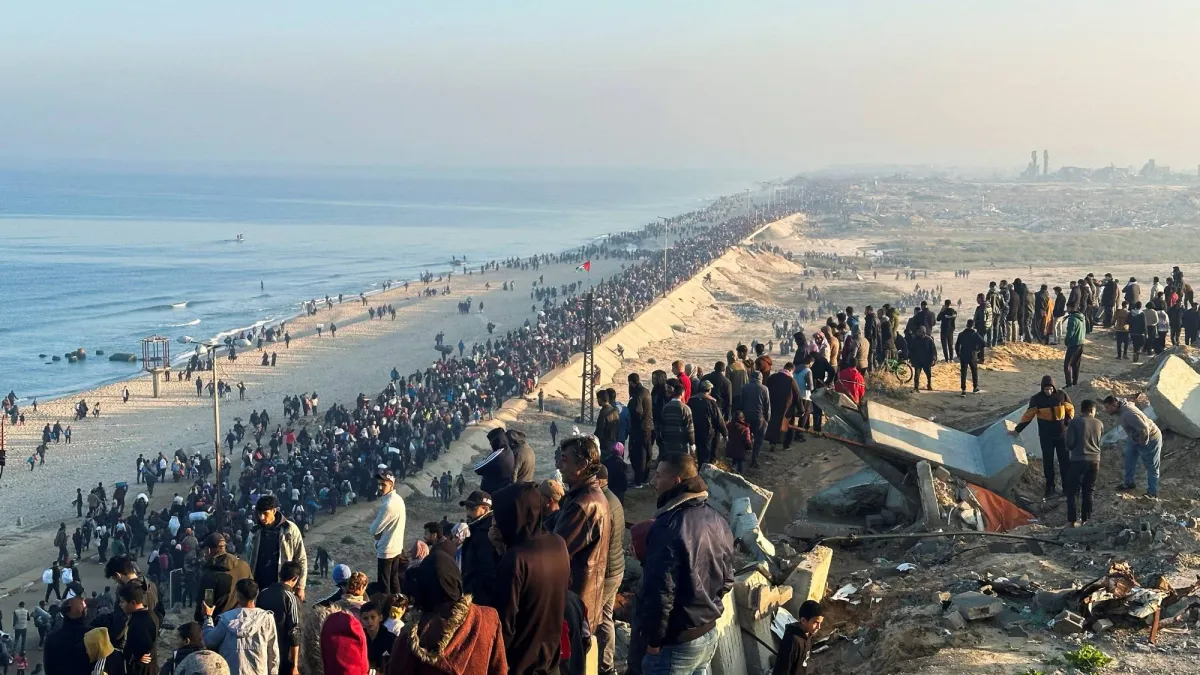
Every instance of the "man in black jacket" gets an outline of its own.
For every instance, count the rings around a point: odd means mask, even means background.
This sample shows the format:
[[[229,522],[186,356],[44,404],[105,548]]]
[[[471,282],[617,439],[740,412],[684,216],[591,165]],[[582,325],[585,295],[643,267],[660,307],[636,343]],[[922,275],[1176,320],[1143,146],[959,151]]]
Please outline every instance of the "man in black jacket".
[[[712,397],[713,383],[705,379],[686,405],[691,409],[695,440],[697,463],[702,464],[711,462],[716,455],[719,439],[727,436],[726,423],[720,412],[719,403]]]
[[[703,379],[712,383],[712,395],[718,403],[723,419],[727,420],[731,419],[733,396],[732,382],[725,376],[726,364],[722,361],[716,361],[712,372],[705,375]]]
[[[733,585],[733,536],[725,519],[707,504],[707,486],[698,474],[694,459],[687,455],[668,455],[659,462],[655,478],[658,511],[647,540],[647,554],[636,604],[638,629],[647,646],[642,672],[668,672],[664,666],[670,664],[670,672],[694,672],[703,670],[714,656],[717,646],[716,622],[724,611],[723,600]]]
[[[494,606],[493,595],[495,582],[496,569],[500,556],[488,535],[493,522],[492,499],[488,492],[474,491],[459,505],[465,508],[470,536],[461,544],[461,563],[463,587],[464,592],[472,594],[477,605]]]
[[[91,672],[91,663],[84,641],[84,636],[89,629],[85,621],[87,609],[83,598],[77,596],[66,601],[62,608],[63,624],[46,638],[44,654],[45,675],[79,675]]]
[[[966,379],[969,368],[971,374],[974,394],[980,392],[978,381],[978,365],[980,356],[983,352],[986,344],[982,337],[976,332],[974,320],[968,320],[965,328],[959,335],[956,341],[955,347],[960,363],[961,396],[966,397]]]
[[[499,617],[509,670],[512,674],[557,672],[560,660],[560,640],[570,578],[570,561],[565,542],[560,536],[546,531],[544,527],[543,499],[535,483],[520,483],[504,488],[494,496],[495,526],[506,549],[497,567],[496,578],[495,607]]]
[[[940,328],[940,341],[943,353],[944,360],[948,362],[953,359],[955,351],[953,345],[955,345],[955,328],[957,312],[952,306],[952,301],[948,299],[944,301],[944,305],[937,316],[937,320]]]
[[[165,609],[158,595],[157,585],[139,574],[139,570],[133,560],[128,556],[114,556],[105,562],[105,578],[113,580],[118,586],[136,580],[142,585],[145,593],[144,600],[145,606],[153,612],[160,627],[165,617]]]
[[[596,392],[596,401],[601,406],[596,416],[596,424],[594,433],[597,438],[602,454],[606,455],[611,452],[613,447],[618,440],[620,420],[618,411],[609,399],[607,390],[600,390]],[[519,483],[528,481],[515,481]]]
[[[1118,303],[1118,296],[1120,292],[1118,284],[1110,273],[1106,273],[1103,284],[1100,297],[1100,303],[1102,310],[1102,323],[1105,328],[1112,327],[1113,314]]]
[[[206,559],[202,566],[194,617],[198,623],[202,623],[205,616],[201,609],[202,602],[212,607],[214,616],[237,607],[235,586],[238,581],[254,577],[248,564],[236,556],[227,552],[225,538],[219,533],[212,533],[205,539]]]
[[[936,347],[931,337],[927,335],[923,326],[919,326],[909,346],[909,352],[914,374],[914,391],[919,391],[922,372],[926,375],[927,390],[932,391],[931,368],[936,359]]]
[[[295,561],[288,561],[280,569],[278,582],[262,590],[256,602],[258,608],[270,611],[274,617],[280,660],[279,674],[284,675],[293,673],[298,660],[298,651],[301,638],[301,615],[300,602],[295,593],[302,571],[300,564]]]
[[[640,382],[640,376],[636,373],[629,373],[628,378],[629,397],[627,406],[630,416],[629,443],[629,458],[634,474],[634,487],[642,487],[646,485],[650,449],[654,433],[653,406],[649,392]]]

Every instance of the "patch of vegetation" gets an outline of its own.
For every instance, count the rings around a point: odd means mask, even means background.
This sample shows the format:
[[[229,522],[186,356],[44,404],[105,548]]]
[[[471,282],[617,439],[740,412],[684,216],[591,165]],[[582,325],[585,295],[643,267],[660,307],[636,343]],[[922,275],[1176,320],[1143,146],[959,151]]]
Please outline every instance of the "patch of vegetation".
[[[340,540],[343,545],[356,545],[356,540],[354,537],[347,535]]]
[[[1091,644],[1084,644],[1077,650],[1065,653],[1064,657],[1067,663],[1082,673],[1096,673],[1111,664],[1113,659]]]

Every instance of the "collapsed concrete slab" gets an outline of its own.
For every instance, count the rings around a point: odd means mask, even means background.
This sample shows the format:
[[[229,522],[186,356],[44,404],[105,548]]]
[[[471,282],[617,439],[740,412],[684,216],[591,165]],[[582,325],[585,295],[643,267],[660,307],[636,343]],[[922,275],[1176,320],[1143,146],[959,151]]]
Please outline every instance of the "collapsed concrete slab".
[[[723,603],[723,612],[715,627],[717,635],[717,650],[710,664],[710,671],[715,675],[750,675],[747,665],[746,647],[743,637],[739,610],[732,593],[725,596]]]
[[[866,468],[832,484],[811,497],[808,501],[808,510],[839,517],[856,516],[876,512],[886,505],[890,483],[874,469]]]
[[[709,496],[708,503],[727,519],[733,511],[734,501],[739,498],[748,498],[753,513],[761,523],[774,494],[750,482],[740,475],[724,471],[710,464],[705,464],[699,472],[708,486]]]
[[[1157,414],[1160,427],[1171,430],[1178,434],[1192,438],[1200,438],[1200,375],[1184,360],[1174,355],[1168,355],[1163,361],[1149,383],[1148,396]]]
[[[842,421],[845,428],[867,432],[842,439],[884,457],[909,464],[924,460],[944,467],[954,475],[1003,495],[1008,493],[1027,468],[1028,464],[1024,446],[1007,433],[1016,427],[1010,420],[999,420],[977,436],[950,428],[882,404],[866,401],[859,407],[847,406],[836,395],[820,390],[812,396],[825,414]]]
[[[822,601],[825,594],[829,571],[834,551],[828,547],[819,545],[803,555],[801,562],[788,576],[785,583],[792,588],[792,596],[783,606],[794,616],[798,615],[800,605],[809,600]]]
[[[751,596],[771,588],[771,582],[765,571],[765,566],[756,566],[738,572],[735,576],[734,588],[725,598],[725,605],[738,605],[737,620],[738,636],[741,640],[742,651],[740,655],[744,673],[748,675],[766,675],[771,672],[770,662],[774,654],[772,650],[777,651],[779,641],[771,631],[772,617],[769,613],[758,617],[749,608]],[[716,674],[717,659],[713,660],[713,670]],[[742,638],[743,633],[753,637]],[[746,607],[748,611],[742,611],[740,607]]]
[[[935,532],[942,529],[942,519],[940,505],[936,493],[931,465],[926,461],[921,461],[916,464],[918,486],[920,493],[922,516],[925,527],[929,532]]]

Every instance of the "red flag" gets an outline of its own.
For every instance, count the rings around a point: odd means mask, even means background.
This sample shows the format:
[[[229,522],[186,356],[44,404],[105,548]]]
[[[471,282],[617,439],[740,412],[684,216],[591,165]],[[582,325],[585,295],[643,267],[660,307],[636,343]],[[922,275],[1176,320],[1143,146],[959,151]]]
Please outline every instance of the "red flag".
[[[577,265],[576,271],[583,271],[590,272],[591,264],[589,259],[578,266]]]

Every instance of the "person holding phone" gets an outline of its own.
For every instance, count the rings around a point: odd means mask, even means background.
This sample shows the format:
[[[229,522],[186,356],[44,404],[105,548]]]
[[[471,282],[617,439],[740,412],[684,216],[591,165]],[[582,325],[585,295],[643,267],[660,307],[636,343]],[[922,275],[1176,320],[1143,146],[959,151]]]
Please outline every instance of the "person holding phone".
[[[205,540],[205,559],[201,571],[198,602],[194,614],[194,620],[201,624],[205,618],[200,605],[213,606],[218,615],[234,608],[237,602],[234,590],[238,581],[249,578],[253,576],[247,563],[227,551],[225,537],[219,533],[211,533]]]

